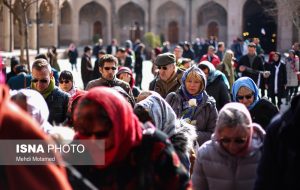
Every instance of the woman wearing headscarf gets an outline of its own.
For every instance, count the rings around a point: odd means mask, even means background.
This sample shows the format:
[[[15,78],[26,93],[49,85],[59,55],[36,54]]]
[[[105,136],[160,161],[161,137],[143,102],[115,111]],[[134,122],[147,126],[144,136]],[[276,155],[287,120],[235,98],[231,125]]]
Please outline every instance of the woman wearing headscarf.
[[[134,98],[138,98],[136,97],[140,94],[140,90],[139,88],[135,86],[135,80],[133,76],[132,70],[130,68],[126,67],[119,67],[118,70],[117,75],[116,73],[117,78],[122,80],[128,83],[129,84],[133,94]]]
[[[249,112],[243,104],[239,103],[227,103],[220,111],[214,133],[212,136],[211,140],[202,145],[198,150],[194,167],[194,172],[192,176],[193,185],[195,190],[220,190],[218,189],[227,190],[238,189],[249,190],[253,189],[255,181],[257,165],[261,157],[261,153],[265,132],[258,124],[253,123]]]
[[[197,138],[199,145],[210,139],[210,137],[214,130],[217,117],[217,111],[214,99],[206,93],[205,89],[206,85],[206,79],[205,75],[202,70],[194,66],[184,72],[182,79],[182,84],[180,88],[176,92],[172,92],[166,96],[166,100],[172,107],[176,114],[177,118],[183,119],[192,125],[196,126]]]
[[[227,50],[224,55],[224,57],[220,65],[217,66],[217,69],[221,71],[226,77],[229,83],[230,91],[232,88],[232,86],[235,80],[234,65],[234,61],[235,59],[234,54],[232,50]]]
[[[206,91],[208,95],[212,96],[215,99],[216,103],[217,110],[220,110],[225,104],[230,102],[230,93],[229,91],[230,87],[228,81],[226,77],[223,73],[218,70],[216,70],[213,64],[208,61],[203,61],[197,66],[205,73],[207,80]]]
[[[134,114],[131,105],[118,92],[113,89],[105,87],[95,87],[89,91],[80,100],[74,114],[74,122],[77,132],[75,139],[105,140],[104,157],[104,164],[100,165],[84,166],[77,167],[82,174],[94,184],[97,188],[102,189],[112,188],[117,189],[186,189],[191,186],[188,176],[180,162],[178,157],[169,141],[167,141],[167,136],[152,127],[144,130],[142,125]],[[94,149],[90,154],[92,160],[97,161],[100,149]]]
[[[280,110],[280,106],[282,103],[281,99],[284,98],[286,88],[287,80],[287,75],[286,68],[284,64],[281,60],[281,54],[278,52],[274,52],[273,59],[269,65],[268,65],[270,73],[270,75],[268,79],[268,96],[271,97],[271,100],[274,105],[276,105]],[[277,98],[277,104],[276,103],[276,96]]]
[[[285,61],[287,76],[287,95],[286,100],[287,104],[289,103],[292,98],[292,97],[297,95],[298,83],[298,79],[297,75],[299,71],[300,66],[299,65],[299,57],[296,55],[294,50],[290,50],[289,52],[289,56],[287,57]]]
[[[19,189],[44,190],[71,190],[71,187],[68,181],[65,169],[57,164],[61,162],[61,157],[55,153],[54,155],[57,162],[40,165],[27,165],[23,164],[17,165],[1,165],[0,189],[19,190]],[[38,140],[45,143],[50,139],[39,129],[38,123],[31,118],[27,113],[13,103],[9,98],[8,88],[0,83],[0,140],[3,147],[4,140]],[[12,143],[6,143],[5,152],[1,152],[0,156],[2,163],[12,162],[16,157],[16,146]]]
[[[30,89],[22,89],[18,91],[12,91],[11,94],[12,95],[11,99],[30,115],[40,124],[40,128],[46,133],[49,133],[50,131],[53,127],[48,121],[49,114],[49,110],[46,102],[42,95],[38,92],[34,90]]]
[[[268,100],[264,98],[260,98],[259,95],[259,91],[257,86],[251,78],[247,77],[242,77],[240,78],[234,82],[233,87],[232,93],[234,102],[239,102],[245,105],[250,112],[253,122],[255,122],[259,124],[265,129],[272,119],[278,112],[278,108],[274,105]]]
[[[176,152],[178,155],[181,161],[187,170],[190,171],[190,167],[191,163],[190,161],[191,153],[194,153],[193,145],[196,140],[197,134],[196,136],[195,126],[189,124],[181,120],[176,120],[176,114],[168,103],[156,92],[151,92],[153,93],[143,100],[139,102],[135,105],[134,112],[138,117],[140,121],[144,123],[148,121],[152,122],[155,127],[163,132],[168,136],[174,147]]]

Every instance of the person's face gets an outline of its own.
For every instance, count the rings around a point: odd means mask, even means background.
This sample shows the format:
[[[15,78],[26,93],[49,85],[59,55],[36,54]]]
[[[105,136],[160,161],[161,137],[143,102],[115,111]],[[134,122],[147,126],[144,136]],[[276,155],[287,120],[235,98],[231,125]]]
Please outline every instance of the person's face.
[[[107,80],[113,80],[114,77],[116,73],[116,68],[117,70],[115,62],[105,62],[103,67],[99,67],[99,69],[102,74],[102,78],[103,78]]]
[[[252,91],[249,89],[245,87],[241,87],[238,91],[236,98],[238,102],[242,103],[243,104],[247,107],[249,107],[254,101],[254,95],[253,91]]]
[[[160,79],[164,80],[162,81],[167,81],[172,75],[175,71],[175,64],[168,64],[170,65],[162,66],[158,66],[159,71],[159,75]]]
[[[274,54],[273,58],[276,63],[279,59],[279,56],[276,54]]]
[[[32,82],[34,86],[38,92],[42,92],[47,89],[50,83],[50,81],[52,77],[52,72],[48,71],[48,69],[46,68],[41,69],[43,70],[38,70],[33,68],[32,71]]]
[[[72,89],[73,85],[73,81],[66,79],[62,79],[60,80],[59,81],[59,88],[66,92],[68,92]]]
[[[187,69],[191,67],[191,62],[187,62],[183,64],[183,66],[186,70]]]
[[[187,90],[189,94],[193,95],[197,95],[200,92],[202,84],[202,81],[197,78],[192,78],[192,77],[188,79],[185,82],[186,90]]]
[[[98,53],[98,57],[99,59],[105,55],[106,54],[100,53]]]
[[[253,55],[256,53],[256,48],[254,47],[248,47],[248,54]]]
[[[182,57],[182,53],[183,53],[182,49],[178,48],[175,48],[174,50],[174,54],[177,60],[178,59]]]
[[[122,73],[119,75],[119,79],[120,79],[128,83],[129,83],[131,79],[131,75],[128,73]]]
[[[229,127],[225,127],[219,132],[219,136],[220,136],[219,142],[224,149],[229,153],[234,156],[241,152],[245,147],[250,134],[250,132],[248,129],[247,131],[240,129]]]
[[[201,69],[204,73],[206,77],[206,79],[208,79],[209,73],[209,69],[207,68],[203,68],[205,69]]]
[[[294,58],[295,57],[294,53],[290,52],[289,51],[289,56],[290,58]]]
[[[225,46],[222,45],[219,49],[219,50],[223,52],[225,50]]]
[[[213,54],[214,56],[214,49],[208,49],[208,54],[212,56]]]
[[[82,106],[80,110],[79,109],[77,114],[76,125],[79,126],[78,132],[82,135],[89,139],[94,140],[100,140],[100,139],[105,141],[105,150],[108,150],[114,147],[114,138],[113,131],[111,128],[112,124],[110,119],[107,114],[103,116],[103,113],[100,113],[99,109],[97,104],[89,104],[89,105]]]

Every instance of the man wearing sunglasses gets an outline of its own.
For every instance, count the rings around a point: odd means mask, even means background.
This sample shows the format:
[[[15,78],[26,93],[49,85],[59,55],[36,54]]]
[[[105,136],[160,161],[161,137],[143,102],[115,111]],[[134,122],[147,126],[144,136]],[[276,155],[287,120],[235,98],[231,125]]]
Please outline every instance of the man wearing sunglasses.
[[[99,61],[99,71],[102,75],[102,77],[91,81],[87,84],[86,90],[89,90],[94,87],[101,86],[105,86],[110,87],[119,86],[125,90],[132,99],[134,99],[131,89],[128,83],[125,82],[121,80],[116,77],[118,61],[118,59],[112,55],[108,54],[107,54],[103,56],[102,56]]]
[[[44,97],[49,109],[49,116],[48,121],[53,124],[57,124],[61,123],[66,119],[66,115],[68,106],[68,101],[69,99],[67,94],[59,89],[55,84],[53,73],[51,70],[51,67],[47,60],[43,59],[37,59],[33,62],[32,69],[32,78],[30,88],[35,90],[42,94],[43,98]]]
[[[159,70],[158,75],[149,85],[149,89],[158,93],[164,98],[171,92],[174,92],[180,87],[181,83],[181,79],[183,72],[183,70],[179,69],[177,69],[175,55],[171,53],[164,53],[157,56],[155,63]]]

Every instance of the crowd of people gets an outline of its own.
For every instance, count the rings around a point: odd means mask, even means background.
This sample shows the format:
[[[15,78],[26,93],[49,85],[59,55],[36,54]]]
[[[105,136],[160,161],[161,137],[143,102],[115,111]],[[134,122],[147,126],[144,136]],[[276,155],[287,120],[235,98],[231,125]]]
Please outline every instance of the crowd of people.
[[[130,40],[126,41],[124,47],[119,46],[115,38],[105,47],[102,39],[92,47],[88,46],[84,47],[81,59],[81,68],[77,68],[78,50],[74,44],[70,45],[67,52],[71,66],[71,71],[60,69],[55,46],[49,48],[48,53],[37,55],[30,68],[31,72],[15,58],[11,58],[11,73],[0,73],[0,139],[38,139],[42,140],[63,138],[65,130],[57,131],[59,125],[71,131],[73,140],[104,140],[105,144],[104,150],[96,146],[89,150],[90,160],[99,160],[99,151],[104,151],[104,164],[100,165],[75,165],[67,166],[51,164],[40,166],[0,166],[0,189],[149,189],[244,189],[294,189],[300,188],[297,178],[299,150],[296,140],[299,135],[297,127],[299,116],[299,69],[300,43],[295,43],[287,54],[271,51],[267,61],[258,38],[244,41],[238,38],[227,50],[224,42],[218,42],[214,37],[207,40],[197,38],[194,43],[185,42],[175,45],[172,50],[168,42],[164,42],[162,47],[157,47],[153,50],[151,58],[153,66],[151,71],[155,77],[149,84],[149,89],[141,89],[143,63],[145,58],[145,46],[139,39],[133,44]],[[80,70],[84,89],[77,88],[72,72]],[[283,98],[289,107],[285,113],[279,113]],[[61,155],[57,154],[58,160],[65,160]],[[96,61],[92,64],[91,57],[95,55]],[[6,159],[1,154],[0,159]]]

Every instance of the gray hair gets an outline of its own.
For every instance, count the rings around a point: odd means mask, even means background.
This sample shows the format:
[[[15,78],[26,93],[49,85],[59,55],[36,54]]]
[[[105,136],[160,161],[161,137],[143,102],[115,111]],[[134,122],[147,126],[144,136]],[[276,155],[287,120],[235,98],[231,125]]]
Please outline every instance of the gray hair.
[[[221,109],[219,114],[218,117],[215,130],[218,131],[222,130],[224,127],[237,128],[235,127],[244,128],[248,128],[252,126],[252,120],[249,112],[245,106],[239,103],[228,103]]]

